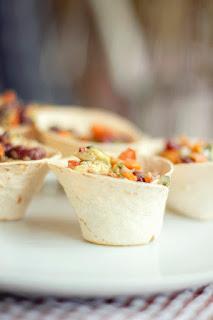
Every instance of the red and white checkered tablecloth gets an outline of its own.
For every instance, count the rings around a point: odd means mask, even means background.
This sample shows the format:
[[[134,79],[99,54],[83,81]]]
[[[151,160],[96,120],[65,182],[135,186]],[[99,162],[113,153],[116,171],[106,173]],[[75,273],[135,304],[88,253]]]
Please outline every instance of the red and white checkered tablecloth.
[[[161,294],[149,296],[120,297],[108,298],[83,298],[73,297],[69,299],[48,297],[25,298],[3,293],[0,296],[0,320],[64,320],[68,319],[79,320],[150,320],[213,320],[213,284],[203,288],[197,289],[189,289],[179,292],[168,294]]]

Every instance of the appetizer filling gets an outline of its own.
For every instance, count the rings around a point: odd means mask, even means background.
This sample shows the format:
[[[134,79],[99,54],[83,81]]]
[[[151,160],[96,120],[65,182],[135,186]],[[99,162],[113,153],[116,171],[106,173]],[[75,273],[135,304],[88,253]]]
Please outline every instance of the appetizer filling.
[[[127,179],[132,181],[150,183],[155,181],[161,184],[168,186],[169,184],[169,177],[165,176],[154,175],[153,173],[144,171],[142,166],[136,159],[136,152],[129,148],[124,151],[120,154],[118,158],[111,157],[105,153],[98,149],[92,146],[86,147],[81,147],[76,155],[78,159],[68,161],[68,167],[76,171],[83,173],[90,173],[104,175],[109,176],[117,178]]]
[[[62,136],[76,138],[85,141],[89,141],[105,143],[120,143],[124,142],[126,143],[131,142],[134,140],[129,135],[110,128],[106,126],[102,125],[95,124],[91,127],[89,135],[85,135],[83,136],[77,134],[77,133],[72,130],[66,129],[62,129],[56,126],[50,127],[50,131],[54,132]]]
[[[31,123],[31,120],[27,117],[26,113],[26,109],[17,97],[16,93],[12,91],[7,91],[0,95],[0,125],[4,127],[11,128],[13,128],[18,126],[22,124],[27,124]]]
[[[198,163],[210,161],[213,161],[213,144],[207,143],[203,141],[195,141],[193,142],[189,140],[189,139],[185,137],[182,137],[174,141],[172,140],[167,141],[167,142],[164,149],[159,155],[168,159],[175,164],[186,163]]]
[[[0,162],[3,162],[13,160],[38,160],[42,159],[46,157],[46,152],[43,148],[39,147],[31,147],[19,144],[14,143],[7,132],[6,132],[0,135]]]

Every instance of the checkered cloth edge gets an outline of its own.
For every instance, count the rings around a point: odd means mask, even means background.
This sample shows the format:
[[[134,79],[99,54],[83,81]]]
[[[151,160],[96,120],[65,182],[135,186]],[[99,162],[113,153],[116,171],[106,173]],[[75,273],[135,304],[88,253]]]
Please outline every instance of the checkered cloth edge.
[[[65,298],[44,297],[28,298],[7,294],[0,294],[0,320],[63,320],[67,319],[82,320],[160,320],[213,320],[213,284],[211,285],[197,289],[189,289],[179,292],[168,294],[161,294],[144,297],[146,296],[122,297],[120,296],[112,298],[83,298],[73,297],[69,299]]]

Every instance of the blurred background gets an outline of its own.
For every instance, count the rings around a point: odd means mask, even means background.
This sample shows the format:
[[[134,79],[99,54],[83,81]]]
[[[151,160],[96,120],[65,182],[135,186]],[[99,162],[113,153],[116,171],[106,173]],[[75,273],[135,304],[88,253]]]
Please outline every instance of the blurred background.
[[[182,133],[204,137],[213,137],[213,129],[212,125],[213,113],[212,85],[213,81],[213,0],[68,0],[0,0],[0,90],[13,89],[26,101],[33,101],[103,107],[122,114],[137,123],[143,130],[152,135],[169,136]]]

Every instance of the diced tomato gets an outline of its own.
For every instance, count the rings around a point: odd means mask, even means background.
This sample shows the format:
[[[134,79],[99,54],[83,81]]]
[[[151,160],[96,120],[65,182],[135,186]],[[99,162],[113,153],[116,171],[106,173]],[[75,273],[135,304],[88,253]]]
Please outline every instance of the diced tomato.
[[[71,132],[66,130],[61,130],[56,133],[63,137],[70,137],[71,136]]]
[[[175,164],[181,163],[181,160],[180,155],[178,151],[179,150],[166,150],[162,152],[161,152],[160,156],[167,158],[169,160]]]
[[[123,171],[122,176],[129,180],[136,181],[137,181],[137,179],[136,175],[135,175],[131,172],[124,172]]]
[[[201,153],[202,151],[202,144],[200,143],[195,143],[192,147],[192,151],[196,153]]]
[[[1,143],[0,146],[0,158],[2,158],[3,157],[5,153],[4,147]]]
[[[79,165],[80,165],[80,161],[76,160],[69,160],[68,163],[68,168],[71,168],[72,169]]]
[[[126,149],[126,150],[122,152],[119,156],[119,159],[124,160],[128,160],[133,159],[131,160],[136,160],[136,153],[133,149],[129,148]]]
[[[144,181],[147,183],[151,183],[153,180],[153,178],[151,172],[148,172],[144,177]]]
[[[129,169],[131,170],[133,169],[138,170],[142,170],[142,166],[137,161],[130,159],[126,159],[128,160],[123,161],[124,165]]]
[[[114,139],[114,135],[112,130],[104,125],[95,124],[91,127],[92,139],[92,140],[96,140],[100,142],[109,142]]]

